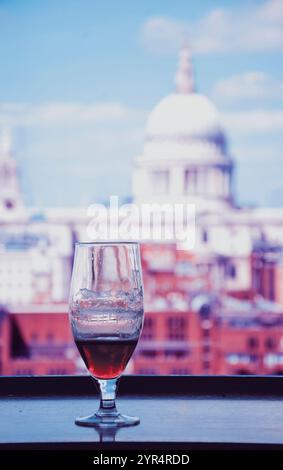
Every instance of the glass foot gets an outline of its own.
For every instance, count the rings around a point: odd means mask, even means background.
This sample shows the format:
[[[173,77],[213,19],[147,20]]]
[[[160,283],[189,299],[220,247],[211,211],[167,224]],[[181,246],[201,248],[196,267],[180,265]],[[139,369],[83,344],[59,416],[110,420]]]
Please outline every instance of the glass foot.
[[[134,426],[140,423],[140,419],[138,417],[134,417],[118,413],[112,414],[106,414],[98,412],[92,415],[84,417],[80,417],[75,420],[75,424],[80,426],[93,427],[99,427],[114,426],[121,427]]]

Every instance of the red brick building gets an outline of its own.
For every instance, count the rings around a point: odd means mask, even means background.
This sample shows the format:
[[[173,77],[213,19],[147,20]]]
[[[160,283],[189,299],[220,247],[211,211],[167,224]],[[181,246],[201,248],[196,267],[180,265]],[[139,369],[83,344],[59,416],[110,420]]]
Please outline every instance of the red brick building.
[[[254,253],[251,258],[251,270],[254,288],[237,299],[222,291],[215,290],[208,269],[199,269],[198,262],[191,254],[179,251],[172,245],[142,246],[142,257],[145,292],[145,318],[142,336],[127,372],[142,374],[283,374],[283,307],[278,302],[282,294],[279,288],[281,281],[280,275],[282,267],[278,251],[270,249]],[[56,304],[35,304],[7,309],[2,308],[0,312],[0,374],[5,375],[42,374],[71,374],[85,372],[84,367],[74,344],[68,320],[68,304]],[[277,279],[274,289],[269,285],[272,279]]]
[[[228,298],[219,305],[216,298],[203,295],[195,298],[192,302],[189,310],[166,309],[161,311],[146,311],[142,336],[128,372],[140,374],[283,374],[283,312],[272,310],[272,304],[259,302],[253,304]],[[1,313],[0,346],[0,363],[2,375],[19,375],[72,374],[84,371],[71,334],[65,305],[48,307],[39,307],[31,309]]]
[[[193,301],[190,310],[185,312],[175,311],[150,311],[146,313],[143,334],[134,358],[134,372],[142,374],[283,374],[283,311],[273,312],[271,306],[258,303],[253,305],[249,302],[232,299],[225,299],[229,305],[219,305],[211,299],[211,303],[206,302],[210,298],[201,296]]]
[[[67,309],[67,305],[63,304],[59,305],[34,305],[23,308],[18,308],[9,312],[2,309],[0,333],[0,373],[3,375],[29,375],[62,374],[71,374],[75,373],[77,369],[76,362],[76,353],[72,338],[68,320]]]

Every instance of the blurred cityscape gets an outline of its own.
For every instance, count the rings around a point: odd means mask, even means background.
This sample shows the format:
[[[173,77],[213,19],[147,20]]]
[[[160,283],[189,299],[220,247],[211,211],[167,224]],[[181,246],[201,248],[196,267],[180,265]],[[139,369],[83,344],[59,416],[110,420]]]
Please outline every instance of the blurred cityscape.
[[[196,91],[194,75],[189,51],[185,46],[181,51],[175,79],[175,91],[157,104],[148,117],[143,154],[136,157],[133,178],[133,201],[138,205],[145,203],[194,203],[196,208],[196,242],[194,248],[189,250],[175,242],[154,242],[142,243],[141,249],[145,295],[145,319],[142,337],[127,372],[138,374],[283,374],[283,208],[238,207],[233,191],[233,178],[235,167],[217,112],[212,102]],[[4,127],[1,134],[0,154],[0,373],[4,375],[85,373],[85,369],[72,339],[68,319],[68,297],[75,241],[87,240],[86,228],[88,223],[86,208],[57,207],[40,210],[25,206],[17,166],[13,154],[13,144],[10,130]]]

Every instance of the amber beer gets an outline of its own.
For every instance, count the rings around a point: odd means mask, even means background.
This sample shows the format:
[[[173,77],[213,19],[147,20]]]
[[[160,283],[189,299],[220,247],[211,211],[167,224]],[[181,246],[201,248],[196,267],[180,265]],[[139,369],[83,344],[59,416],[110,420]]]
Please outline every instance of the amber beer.
[[[75,342],[83,360],[90,373],[95,377],[102,379],[112,379],[120,376],[123,372],[137,344],[137,339],[132,340],[115,338],[114,339],[104,338],[93,338],[95,339],[81,340],[76,340]]]

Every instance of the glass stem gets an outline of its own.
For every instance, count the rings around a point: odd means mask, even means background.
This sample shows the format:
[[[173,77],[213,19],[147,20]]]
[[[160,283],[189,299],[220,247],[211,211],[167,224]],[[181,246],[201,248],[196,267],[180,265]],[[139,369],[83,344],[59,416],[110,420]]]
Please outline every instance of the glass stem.
[[[101,379],[97,379],[99,386],[101,395],[99,411],[95,414],[102,416],[118,414],[116,407],[116,403],[115,402],[116,398],[117,378],[113,379],[106,379],[108,380]]]

